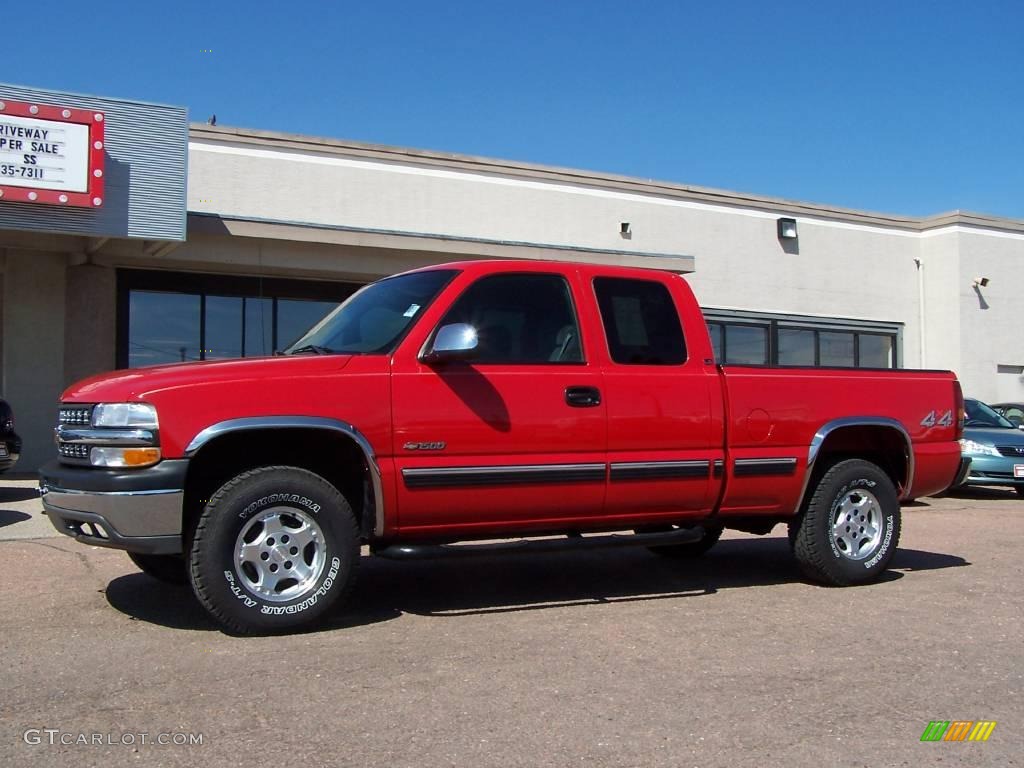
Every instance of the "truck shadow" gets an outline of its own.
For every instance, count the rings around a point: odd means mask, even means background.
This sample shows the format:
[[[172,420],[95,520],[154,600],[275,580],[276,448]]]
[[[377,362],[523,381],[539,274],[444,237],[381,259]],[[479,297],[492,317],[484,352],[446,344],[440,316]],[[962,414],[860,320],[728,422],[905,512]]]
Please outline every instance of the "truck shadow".
[[[357,586],[349,604],[313,631],[327,631],[388,621],[407,613],[440,618],[643,601],[672,600],[711,596],[723,589],[805,583],[792,558],[785,537],[725,540],[700,560],[672,560],[653,555],[642,549],[628,549],[551,554],[485,555],[424,561],[398,562],[369,557],[362,558]],[[184,587],[169,586],[140,573],[117,578],[109,584],[105,594],[111,606],[135,619],[176,629],[205,630],[219,629]],[[900,548],[882,582],[898,580],[906,573],[969,566],[968,561],[955,555]]]
[[[20,502],[40,498],[38,489],[33,487],[4,486],[0,486],[0,504]]]

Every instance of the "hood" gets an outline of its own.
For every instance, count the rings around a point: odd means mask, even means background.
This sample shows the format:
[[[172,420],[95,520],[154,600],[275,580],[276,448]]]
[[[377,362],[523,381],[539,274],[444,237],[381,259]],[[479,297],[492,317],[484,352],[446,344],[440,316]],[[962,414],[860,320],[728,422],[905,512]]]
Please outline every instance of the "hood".
[[[332,354],[265,357],[171,364],[121,370],[98,375],[77,382],[66,389],[60,399],[65,402],[123,402],[147,399],[151,395],[167,390],[190,386],[200,383],[227,382],[317,375],[338,371],[345,367],[353,356]]]
[[[965,427],[963,437],[983,444],[1015,446],[1024,446],[1024,431],[1014,428]]]

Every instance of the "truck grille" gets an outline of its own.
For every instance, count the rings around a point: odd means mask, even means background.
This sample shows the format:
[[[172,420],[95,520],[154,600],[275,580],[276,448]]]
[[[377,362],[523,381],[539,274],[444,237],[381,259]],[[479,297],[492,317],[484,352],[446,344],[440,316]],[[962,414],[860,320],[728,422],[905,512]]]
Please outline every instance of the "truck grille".
[[[91,422],[92,405],[85,405],[83,406],[64,406],[60,408],[58,422],[61,425],[76,426],[88,426]]]
[[[92,404],[76,405],[65,404],[60,407],[58,417],[58,427],[89,427],[91,423],[91,416],[93,408]],[[78,464],[89,464],[89,445],[68,443],[57,439],[57,448],[60,459],[63,463]]]
[[[1004,456],[1013,457],[1024,457],[1024,446],[996,446],[998,451]]]
[[[62,458],[87,460],[89,457],[89,445],[73,444],[58,442],[58,451]]]

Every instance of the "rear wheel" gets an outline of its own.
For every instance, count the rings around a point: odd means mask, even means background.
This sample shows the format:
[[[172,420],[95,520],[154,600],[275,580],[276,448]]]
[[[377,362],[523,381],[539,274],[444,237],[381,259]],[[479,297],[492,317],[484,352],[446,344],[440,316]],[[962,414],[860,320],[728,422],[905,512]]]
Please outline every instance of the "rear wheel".
[[[232,631],[243,633],[280,631],[314,623],[346,597],[354,581],[360,546],[356,521],[349,503],[335,487],[316,474],[299,467],[263,467],[242,473],[221,487],[213,496],[199,518],[190,554],[189,571],[194,592],[208,612]]]
[[[1024,486],[1016,486],[1015,489],[1018,495],[1022,497],[1024,497]]]
[[[157,555],[128,552],[129,557],[141,571],[156,579],[167,583],[178,584],[184,584],[188,581],[187,564],[184,555]]]
[[[839,462],[830,468],[819,481],[804,513],[790,524],[790,538],[795,556],[803,572],[811,579],[834,586],[845,586],[873,580],[885,571],[898,545],[901,523],[901,514],[896,490],[890,478],[877,466],[864,460],[854,459]]]

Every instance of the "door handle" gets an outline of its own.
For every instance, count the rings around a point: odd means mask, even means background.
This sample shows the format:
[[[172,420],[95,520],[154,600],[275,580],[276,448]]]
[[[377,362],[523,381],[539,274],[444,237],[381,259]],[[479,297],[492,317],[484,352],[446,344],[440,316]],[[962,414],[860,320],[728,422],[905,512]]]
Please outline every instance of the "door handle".
[[[570,386],[565,389],[565,400],[568,405],[574,407],[592,407],[600,405],[601,401],[600,391],[596,387],[582,386]]]

